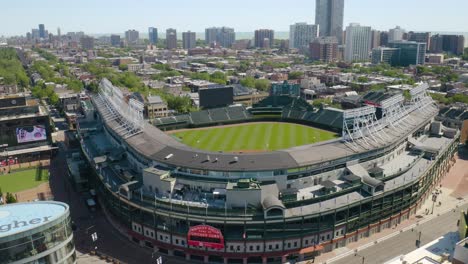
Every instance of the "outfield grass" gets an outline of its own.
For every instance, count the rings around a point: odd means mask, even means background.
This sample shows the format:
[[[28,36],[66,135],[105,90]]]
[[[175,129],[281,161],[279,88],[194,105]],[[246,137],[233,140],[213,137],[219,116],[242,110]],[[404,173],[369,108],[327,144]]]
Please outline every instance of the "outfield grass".
[[[297,146],[309,144],[332,139],[338,137],[335,133],[311,127],[288,123],[250,123],[234,126],[186,130],[187,131],[175,132],[173,135],[186,145],[203,150],[232,152],[237,151],[261,151],[285,149]]]
[[[9,174],[0,174],[0,188],[4,194],[8,192],[13,193],[29,189],[36,187],[45,182],[48,182],[48,170],[43,168],[42,173],[42,180],[36,182],[36,169],[23,170],[23,171],[13,172]]]

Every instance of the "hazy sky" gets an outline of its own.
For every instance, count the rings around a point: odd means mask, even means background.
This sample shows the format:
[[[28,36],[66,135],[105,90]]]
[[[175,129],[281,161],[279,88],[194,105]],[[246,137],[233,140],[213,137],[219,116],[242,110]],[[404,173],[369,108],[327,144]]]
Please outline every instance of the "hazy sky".
[[[122,33],[128,29],[136,29],[146,34],[148,26],[154,26],[161,30],[172,27],[180,31],[190,30],[202,33],[207,26],[227,26],[234,27],[237,32],[253,31],[258,28],[269,28],[279,31],[287,31],[290,24],[297,22],[305,22],[314,23],[315,15],[315,0],[233,0],[227,1],[217,0],[77,0],[73,1],[65,0],[0,0],[1,15],[0,20],[0,35],[13,35],[24,34],[32,28],[37,28],[39,23],[45,23],[46,29],[55,34],[57,27],[61,27],[62,33],[70,31],[84,31],[88,33]],[[408,30],[423,31],[437,31],[468,32],[468,0],[345,0],[345,25],[351,22],[357,22],[378,29],[388,29],[399,25]]]

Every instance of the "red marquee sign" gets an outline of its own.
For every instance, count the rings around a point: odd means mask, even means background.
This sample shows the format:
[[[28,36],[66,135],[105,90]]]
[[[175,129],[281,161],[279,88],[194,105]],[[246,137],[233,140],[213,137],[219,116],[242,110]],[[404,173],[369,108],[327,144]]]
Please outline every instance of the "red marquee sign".
[[[194,226],[190,228],[187,237],[188,245],[193,246],[201,247],[205,247],[217,249],[224,249],[224,238],[220,230],[208,225],[197,225],[199,226]]]

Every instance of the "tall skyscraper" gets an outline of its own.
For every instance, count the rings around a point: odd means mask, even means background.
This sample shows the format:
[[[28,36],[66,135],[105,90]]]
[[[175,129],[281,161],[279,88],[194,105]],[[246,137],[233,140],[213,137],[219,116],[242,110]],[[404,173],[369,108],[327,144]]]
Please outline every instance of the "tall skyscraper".
[[[128,45],[134,45],[138,43],[139,39],[139,32],[133,29],[125,32],[125,38],[127,42]]]
[[[60,39],[61,35],[61,30],[59,26],[57,29],[57,35]]]
[[[289,48],[293,48],[297,49],[304,50],[309,48],[309,45],[312,41],[313,40],[318,37],[318,27],[319,26],[310,24],[304,23],[297,23],[295,24],[290,26],[289,47]]]
[[[344,6],[344,0],[316,0],[316,5],[315,24],[319,26],[320,36],[335,36],[338,40],[341,45],[343,42],[343,28]]]
[[[235,41],[235,32],[233,28],[225,27],[212,27],[210,28],[206,28],[205,31],[205,41],[207,45],[211,45],[215,43],[223,47],[228,48],[232,46],[232,45]]]
[[[39,24],[39,38],[41,38],[45,39],[47,37],[45,29],[45,25],[43,24]]]
[[[401,26],[397,26],[393,29],[391,29],[389,30],[388,39],[389,42],[395,41],[399,41],[404,39],[405,30],[400,27]]]
[[[317,60],[325,62],[329,62],[336,61],[338,57],[338,42],[336,38],[337,37],[321,37],[314,39],[310,44],[310,58],[313,60]]]
[[[154,27],[149,27],[148,31],[149,41],[150,44],[154,44],[153,45],[158,43],[158,29]]]
[[[255,30],[255,47],[260,48],[270,48],[273,46],[274,40],[274,31],[270,29],[258,29],[260,30]]]
[[[170,50],[173,49],[177,49],[177,33],[176,29],[174,29],[170,28],[166,30],[166,48]]]
[[[346,36],[345,57],[345,61],[348,62],[369,61],[369,57],[371,42],[371,27],[363,26],[357,23],[351,23],[346,29]]]
[[[120,46],[121,40],[121,39],[120,35],[111,35],[110,39],[111,43],[112,46],[116,47]]]
[[[196,47],[196,34],[195,32],[187,31],[189,32],[184,32],[182,33],[183,43],[183,49],[191,49]]]

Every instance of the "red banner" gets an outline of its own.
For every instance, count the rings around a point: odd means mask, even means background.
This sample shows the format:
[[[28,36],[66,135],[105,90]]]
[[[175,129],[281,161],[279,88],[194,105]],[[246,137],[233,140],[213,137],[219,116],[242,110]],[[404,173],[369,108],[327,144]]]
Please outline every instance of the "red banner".
[[[188,245],[192,246],[212,248],[216,249],[220,249],[224,248],[224,238],[220,230],[208,225],[197,225],[199,226],[194,226],[190,228],[187,237]]]

